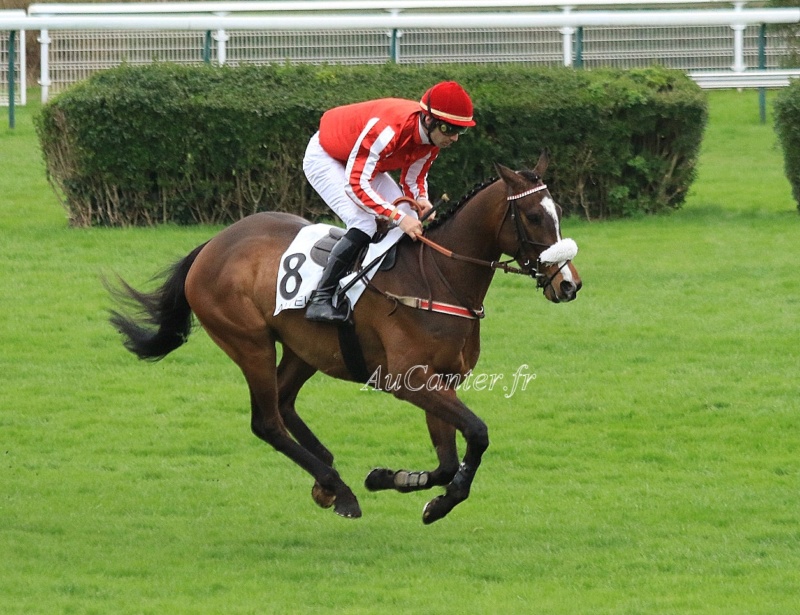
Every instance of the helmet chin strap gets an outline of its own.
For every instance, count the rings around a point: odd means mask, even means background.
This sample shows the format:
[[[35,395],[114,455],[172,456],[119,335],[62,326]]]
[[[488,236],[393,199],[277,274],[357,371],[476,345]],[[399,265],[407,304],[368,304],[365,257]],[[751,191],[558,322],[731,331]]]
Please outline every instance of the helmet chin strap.
[[[431,94],[429,90],[426,98],[425,103],[427,107],[427,113],[424,113],[423,118],[423,126],[425,130],[427,136],[430,142],[433,143],[433,139],[431,134],[433,129],[434,121],[437,119],[433,116],[432,112],[431,101],[430,103]]]
[[[425,114],[423,113],[422,119],[422,123],[424,131],[428,138],[430,143],[433,144],[432,132],[435,118],[431,115]]]

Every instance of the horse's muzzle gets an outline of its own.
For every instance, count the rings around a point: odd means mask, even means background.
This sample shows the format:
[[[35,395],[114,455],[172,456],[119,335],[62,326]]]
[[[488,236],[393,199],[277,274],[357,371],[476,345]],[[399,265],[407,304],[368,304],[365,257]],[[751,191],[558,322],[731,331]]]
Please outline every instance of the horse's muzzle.
[[[572,268],[570,263],[565,263],[563,267],[549,278],[547,282],[542,286],[545,297],[550,301],[554,303],[570,302],[577,298],[577,294],[582,287],[582,282],[578,276],[576,271]],[[569,275],[565,276],[563,274],[564,269],[569,270]]]
[[[559,286],[560,286],[559,301],[563,301],[567,302],[576,299],[578,292],[582,286],[581,282],[576,283],[572,281],[562,280]]]

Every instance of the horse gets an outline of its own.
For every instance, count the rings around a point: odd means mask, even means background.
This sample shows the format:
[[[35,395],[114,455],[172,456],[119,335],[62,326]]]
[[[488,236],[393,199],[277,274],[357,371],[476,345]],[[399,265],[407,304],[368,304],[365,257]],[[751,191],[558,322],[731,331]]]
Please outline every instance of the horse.
[[[481,183],[455,205],[428,224],[419,242],[405,236],[397,243],[394,267],[376,271],[350,315],[367,374],[391,375],[393,386],[382,388],[378,378],[368,384],[422,409],[439,466],[427,471],[372,469],[364,482],[368,491],[393,490],[406,493],[441,486],[445,490],[424,505],[423,524],[435,523],[467,498],[489,441],[487,425],[458,398],[458,384],[471,373],[479,358],[482,304],[496,270],[531,276],[549,302],[572,302],[583,284],[572,261],[578,247],[561,237],[561,211],[542,180],[549,158],[544,151],[533,170],[517,172],[495,163],[499,176]],[[121,335],[126,348],[141,359],[158,361],[186,342],[196,318],[213,341],[240,367],[249,388],[252,432],[308,472],[314,480],[311,496],[316,504],[349,519],[363,515],[356,496],[333,467],[334,457],[296,412],[295,403],[302,386],[318,371],[338,379],[359,381],[345,360],[337,325],[306,321],[303,309],[284,310],[274,315],[277,279],[282,274],[278,261],[307,220],[287,213],[260,212],[235,222],[164,271],[162,285],[150,293],[137,290],[122,279],[107,288],[122,306],[111,310],[110,321]],[[455,434],[460,431],[467,445],[459,461]],[[283,351],[278,361],[278,343]]]

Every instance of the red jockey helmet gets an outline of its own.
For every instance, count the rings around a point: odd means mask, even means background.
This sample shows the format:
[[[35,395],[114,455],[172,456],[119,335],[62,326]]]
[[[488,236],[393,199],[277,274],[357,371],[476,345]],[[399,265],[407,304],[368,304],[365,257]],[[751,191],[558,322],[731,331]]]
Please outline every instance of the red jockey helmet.
[[[421,108],[428,114],[439,120],[458,126],[470,127],[476,124],[473,118],[473,104],[468,94],[459,84],[453,81],[439,82],[427,90],[420,101]]]

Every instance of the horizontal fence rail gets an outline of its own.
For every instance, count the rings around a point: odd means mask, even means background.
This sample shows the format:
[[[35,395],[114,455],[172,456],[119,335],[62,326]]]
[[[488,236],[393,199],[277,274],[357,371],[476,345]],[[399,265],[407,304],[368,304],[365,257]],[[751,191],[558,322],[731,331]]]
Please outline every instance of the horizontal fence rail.
[[[141,64],[157,60],[181,63],[254,64],[291,62],[356,64],[393,62],[404,63],[509,63],[626,68],[657,64],[685,70],[704,87],[780,87],[795,73],[776,74],[788,52],[785,37],[765,29],[766,24],[800,24],[800,8],[748,8],[754,2],[715,0],[641,2],[635,0],[327,0],[297,1],[77,4],[32,4],[27,12],[0,12],[0,32],[29,30],[40,31],[42,100],[97,71],[124,63]],[[5,47],[0,37],[0,55]]]
[[[448,29],[474,28],[523,27],[541,28],[552,27],[647,26],[683,25],[702,26],[724,25],[743,26],[750,24],[800,23],[800,8],[779,9],[741,9],[605,11],[456,13],[386,13],[343,15],[339,14],[247,15],[173,15],[31,15],[17,19],[9,18],[10,29],[102,29],[223,30],[309,30],[441,28],[439,24],[446,23]]]
[[[741,72],[725,71],[707,71],[689,72],[689,76],[702,88],[706,89],[741,88],[772,88],[788,86],[791,79],[800,78],[800,69],[764,69]]]
[[[28,14],[159,14],[180,13],[215,14],[240,12],[255,13],[286,12],[402,11],[411,9],[437,12],[456,9],[461,10],[491,9],[496,10],[513,8],[567,10],[602,7],[607,8],[634,7],[655,9],[678,6],[688,8],[718,6],[742,8],[748,5],[763,5],[764,1],[730,0],[655,0],[650,2],[640,0],[413,0],[256,0],[244,2],[239,1],[223,2],[161,2],[103,3],[100,12],[96,3],[62,3],[30,4]]]

